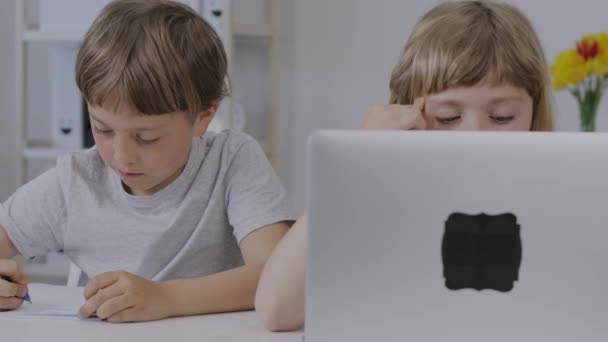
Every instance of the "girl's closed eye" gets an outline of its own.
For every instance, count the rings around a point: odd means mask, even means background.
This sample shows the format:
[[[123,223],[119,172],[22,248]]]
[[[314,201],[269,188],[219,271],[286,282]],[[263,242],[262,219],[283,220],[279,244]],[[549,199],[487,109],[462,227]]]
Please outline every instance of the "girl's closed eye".
[[[435,119],[438,123],[442,124],[447,125],[455,123],[459,120],[461,119],[461,115],[445,115],[440,116],[436,116]]]
[[[515,115],[493,115],[489,117],[496,123],[499,124],[507,124],[511,122],[512,122],[515,117]]]

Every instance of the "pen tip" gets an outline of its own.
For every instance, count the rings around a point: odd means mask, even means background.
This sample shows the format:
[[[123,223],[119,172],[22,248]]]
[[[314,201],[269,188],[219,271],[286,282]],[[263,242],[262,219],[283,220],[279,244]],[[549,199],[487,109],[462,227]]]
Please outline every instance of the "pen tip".
[[[30,303],[31,303],[31,300],[29,294],[25,293],[27,294],[23,297],[24,300]]]

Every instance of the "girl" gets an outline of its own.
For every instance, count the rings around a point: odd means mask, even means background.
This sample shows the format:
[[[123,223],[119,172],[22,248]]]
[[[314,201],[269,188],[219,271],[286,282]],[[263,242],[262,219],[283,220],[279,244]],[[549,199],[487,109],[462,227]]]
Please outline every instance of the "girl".
[[[398,63],[392,73],[390,83],[390,105],[372,107],[366,114],[363,124],[364,129],[397,129],[470,130],[549,131],[553,129],[552,108],[547,67],[540,42],[528,19],[516,8],[506,4],[475,1],[445,2],[432,9],[419,20],[407,42]],[[299,329],[304,323],[304,290],[306,235],[306,221],[304,216],[292,228],[279,244],[268,261],[262,274],[256,296],[256,309],[264,325],[274,331]]]

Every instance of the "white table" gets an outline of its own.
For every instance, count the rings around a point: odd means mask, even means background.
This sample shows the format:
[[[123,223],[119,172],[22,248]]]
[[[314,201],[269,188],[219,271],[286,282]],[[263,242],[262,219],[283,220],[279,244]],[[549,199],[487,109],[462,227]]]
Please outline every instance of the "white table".
[[[79,341],[94,342],[98,341],[111,342],[131,341],[136,342],[202,342],[213,341],[274,342],[302,342],[303,331],[282,333],[273,333],[265,330],[253,311],[245,312],[175,318],[152,322],[137,323],[115,324],[94,320],[82,321],[75,319],[0,318],[0,341],[15,342],[66,342]]]

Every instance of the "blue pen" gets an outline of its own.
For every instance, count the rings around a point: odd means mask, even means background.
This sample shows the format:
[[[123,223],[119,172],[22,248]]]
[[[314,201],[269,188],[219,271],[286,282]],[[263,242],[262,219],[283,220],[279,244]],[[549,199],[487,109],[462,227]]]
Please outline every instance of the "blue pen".
[[[30,303],[31,303],[31,299],[30,298],[29,293],[26,292],[25,296],[22,299]],[[9,282],[12,282],[10,278],[6,276],[1,276],[2,279]]]

